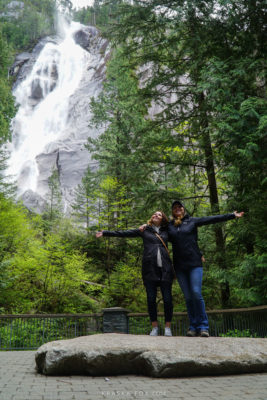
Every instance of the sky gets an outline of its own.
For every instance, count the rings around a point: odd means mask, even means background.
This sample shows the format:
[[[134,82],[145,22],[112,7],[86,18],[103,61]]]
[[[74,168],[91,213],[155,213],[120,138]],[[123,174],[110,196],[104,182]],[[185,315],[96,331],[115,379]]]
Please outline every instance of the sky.
[[[73,4],[73,8],[80,8],[92,5],[94,1],[95,0],[71,0],[72,4]]]

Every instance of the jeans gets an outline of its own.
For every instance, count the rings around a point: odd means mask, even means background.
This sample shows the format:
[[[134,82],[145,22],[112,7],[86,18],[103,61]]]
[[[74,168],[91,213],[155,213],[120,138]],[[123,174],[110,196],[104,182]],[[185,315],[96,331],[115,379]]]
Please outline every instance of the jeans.
[[[164,308],[165,322],[171,322],[173,313],[172,294],[172,282],[160,281],[145,281],[144,284],[146,289],[148,310],[151,322],[157,321],[157,303],[156,305],[157,287],[159,286],[161,290],[162,295],[164,304]]]
[[[205,330],[209,330],[208,319],[205,309],[205,304],[201,292],[202,287],[203,267],[195,267],[187,270],[181,270],[183,269],[176,270],[177,279],[182,290],[186,301],[187,310],[190,324],[189,329],[193,331]]]

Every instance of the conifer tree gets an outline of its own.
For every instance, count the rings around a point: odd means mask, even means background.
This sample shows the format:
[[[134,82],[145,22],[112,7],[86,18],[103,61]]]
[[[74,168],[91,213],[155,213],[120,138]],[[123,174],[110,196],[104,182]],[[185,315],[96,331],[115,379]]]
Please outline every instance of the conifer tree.
[[[11,140],[10,126],[12,118],[14,117],[15,113],[14,99],[12,95],[10,82],[8,78],[8,68],[10,64],[11,60],[11,52],[6,41],[3,37],[2,32],[0,26],[0,193],[11,194],[13,191],[11,185],[7,183],[5,175],[5,171],[7,164],[8,154],[3,146],[8,140]]]
[[[45,229],[49,231],[55,227],[56,227],[57,221],[62,217],[63,211],[62,197],[59,180],[59,174],[57,168],[54,168],[51,175],[48,179],[48,186],[49,190],[47,196],[47,201],[46,208],[43,214],[43,218],[45,225]]]
[[[261,111],[255,121],[259,128],[254,123],[247,125],[258,132],[254,135],[243,129],[244,148],[239,150],[239,145],[231,135],[233,131],[228,124],[229,135],[223,135],[223,118],[230,114],[230,118],[236,127],[239,121],[245,126],[247,117],[242,110],[252,114],[257,108],[263,110],[261,103],[257,101],[251,106],[252,102],[246,100],[252,96],[258,98],[260,92],[264,92],[265,81],[264,54],[264,8],[261,2],[250,1],[237,3],[231,0],[222,1],[219,5],[214,1],[200,2],[195,0],[185,1],[151,1],[120,2],[116,23],[111,27],[115,44],[123,45],[124,57],[128,57],[141,78],[144,98],[153,100],[162,110],[157,114],[155,123],[159,126],[172,129],[173,135],[162,135],[162,144],[165,140],[173,150],[175,138],[183,139],[185,144],[177,146],[186,150],[193,139],[198,162],[188,168],[188,179],[194,169],[205,172],[205,178],[200,184],[203,192],[206,183],[209,191],[210,208],[212,213],[219,213],[223,209],[229,211],[239,208],[240,204],[235,196],[228,196],[235,201],[224,202],[230,190],[225,191],[223,176],[232,176],[230,189],[234,193],[240,186],[240,195],[245,188],[250,192],[254,185],[246,174],[239,185],[239,176],[244,176],[244,168],[237,164],[242,153],[244,161],[251,156],[250,166],[260,178],[255,162],[258,155],[263,160],[264,154],[262,150],[262,128],[266,126]],[[230,296],[227,270],[233,261],[225,254],[226,238],[225,229],[221,226],[214,227],[216,242],[216,262],[221,270],[221,304],[225,307],[229,305]],[[181,158],[175,157],[172,170],[180,171],[185,169],[186,165],[180,168]],[[262,178],[254,180],[262,193]],[[181,136],[180,127],[186,124],[187,128]],[[195,208],[196,200],[191,204],[191,208]],[[234,168],[229,165],[229,155]],[[249,144],[245,144],[249,136]],[[237,143],[232,148],[231,143]]]
[[[75,199],[72,205],[73,213],[72,213],[81,224],[81,225],[85,227],[88,236],[91,226],[96,224],[96,218],[98,211],[98,200],[95,194],[97,187],[98,183],[97,174],[91,170],[91,167],[89,166],[81,182],[77,187],[75,191]]]

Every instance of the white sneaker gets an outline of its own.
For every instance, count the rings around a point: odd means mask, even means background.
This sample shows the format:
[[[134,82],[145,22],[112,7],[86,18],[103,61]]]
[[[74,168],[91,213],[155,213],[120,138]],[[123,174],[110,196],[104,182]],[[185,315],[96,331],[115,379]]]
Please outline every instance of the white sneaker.
[[[165,327],[165,331],[164,336],[172,336],[172,333],[170,328],[169,327]]]
[[[150,331],[150,336],[158,336],[158,327],[153,327],[151,333]]]

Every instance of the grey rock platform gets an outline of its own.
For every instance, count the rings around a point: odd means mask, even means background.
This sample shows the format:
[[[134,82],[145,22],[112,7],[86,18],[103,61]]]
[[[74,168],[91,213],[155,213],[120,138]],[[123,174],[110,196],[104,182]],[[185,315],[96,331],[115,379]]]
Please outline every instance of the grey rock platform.
[[[118,334],[110,333],[79,337],[74,339],[55,341],[42,345],[37,351],[35,356],[37,371],[46,375],[82,375],[99,376],[133,374],[164,378],[207,375],[232,374],[267,372],[267,339],[247,338],[220,338],[216,337],[204,338],[170,337],[153,337],[141,335]]]

